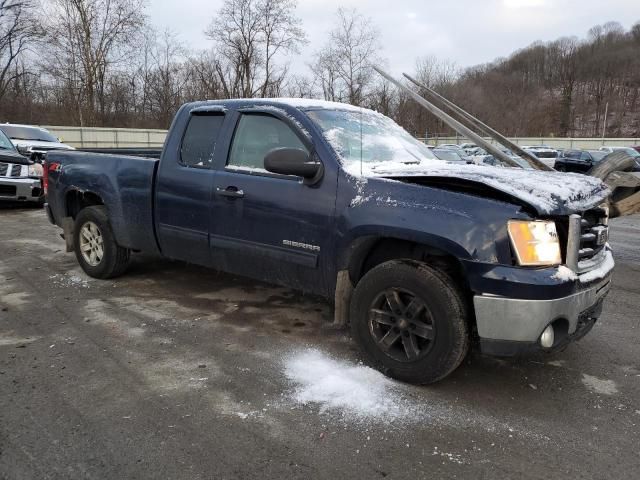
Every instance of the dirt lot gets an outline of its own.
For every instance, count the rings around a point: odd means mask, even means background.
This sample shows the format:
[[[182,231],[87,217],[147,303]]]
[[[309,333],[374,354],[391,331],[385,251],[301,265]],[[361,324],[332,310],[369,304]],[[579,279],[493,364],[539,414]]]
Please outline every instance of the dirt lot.
[[[420,388],[395,383],[362,366],[346,332],[330,328],[331,307],[319,299],[179,263],[137,256],[129,274],[115,281],[95,281],[82,274],[72,254],[65,254],[58,230],[50,225],[40,209],[0,209],[0,478],[17,479],[56,478],[231,478],[639,478],[640,470],[640,216],[613,221],[612,241],[618,263],[614,283],[603,317],[588,337],[557,355],[505,361],[473,354],[451,378],[435,386]]]

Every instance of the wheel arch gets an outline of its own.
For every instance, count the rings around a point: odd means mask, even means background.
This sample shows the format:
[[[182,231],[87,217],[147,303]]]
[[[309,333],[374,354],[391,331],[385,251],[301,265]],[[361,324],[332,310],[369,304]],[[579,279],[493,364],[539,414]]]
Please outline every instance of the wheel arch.
[[[106,207],[105,203],[101,196],[91,191],[86,191],[74,188],[69,190],[65,193],[65,197],[64,206],[65,216],[75,219],[80,211],[85,208],[91,206],[96,206],[101,205]]]
[[[461,258],[469,258],[469,254],[460,246],[440,237],[416,239],[393,235],[389,236],[366,235],[356,238],[343,250],[338,262],[335,293],[335,307],[334,324],[341,326],[348,324],[349,307],[353,291],[364,275],[373,268],[388,261],[404,259],[421,262],[442,271],[454,280],[459,287],[464,291],[465,297],[471,298],[469,294],[470,290]]]

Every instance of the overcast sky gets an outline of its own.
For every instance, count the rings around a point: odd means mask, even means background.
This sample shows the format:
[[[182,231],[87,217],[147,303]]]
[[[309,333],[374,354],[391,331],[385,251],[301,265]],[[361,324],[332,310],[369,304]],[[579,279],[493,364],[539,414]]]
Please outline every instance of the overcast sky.
[[[538,40],[553,40],[561,36],[573,36],[584,37],[591,26],[609,21],[618,21],[627,29],[640,19],[640,0],[394,0],[299,0],[297,12],[302,21],[310,43],[298,58],[292,60],[294,70],[301,70],[312,53],[322,45],[335,20],[335,12],[339,6],[356,8],[362,13],[370,17],[380,30],[384,56],[388,61],[389,68],[395,73],[411,70],[418,56],[433,55],[454,61],[458,66],[465,67],[487,62],[509,54]],[[198,50],[211,47],[203,32],[223,2],[219,0],[148,0],[148,13],[153,24],[160,30],[168,28],[177,33],[189,48]]]

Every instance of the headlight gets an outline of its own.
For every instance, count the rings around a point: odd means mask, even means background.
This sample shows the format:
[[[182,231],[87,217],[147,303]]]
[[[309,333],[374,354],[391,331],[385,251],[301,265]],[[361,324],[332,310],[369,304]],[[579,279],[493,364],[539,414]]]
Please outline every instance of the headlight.
[[[545,266],[558,265],[562,263],[561,251],[555,223],[552,221],[518,221],[514,220],[508,222],[508,230],[512,246],[516,253],[518,264],[522,266]]]
[[[42,177],[43,175],[43,167],[41,164],[35,163],[31,165],[29,165],[28,171],[28,175],[31,177]]]

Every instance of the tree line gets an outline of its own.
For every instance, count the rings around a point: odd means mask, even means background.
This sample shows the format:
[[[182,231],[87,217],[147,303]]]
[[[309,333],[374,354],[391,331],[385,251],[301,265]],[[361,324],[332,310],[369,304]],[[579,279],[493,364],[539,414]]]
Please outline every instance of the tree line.
[[[382,55],[381,33],[370,19],[357,10],[339,9],[322,45],[310,46],[301,20],[296,15],[297,0],[225,0],[204,33],[209,41],[208,48],[196,52],[183,43],[175,32],[155,30],[145,13],[146,0],[0,0],[0,120],[35,124],[156,128],[167,128],[180,105],[191,100],[250,97],[273,97],[286,96],[320,98],[373,108],[390,116],[416,135],[451,134],[449,129],[371,71],[371,64],[389,65]],[[640,135],[640,22],[627,31],[619,23],[611,22],[591,28],[585,38],[567,37],[546,43],[538,42],[491,63],[463,69],[451,61],[429,56],[418,57],[412,74],[420,82],[436,90],[502,132],[515,136],[600,136],[634,136]],[[289,59],[304,50],[313,52],[304,71],[292,71]]]

